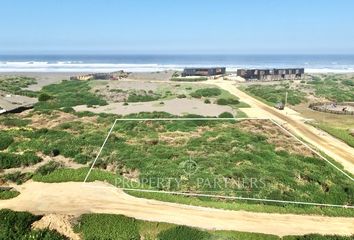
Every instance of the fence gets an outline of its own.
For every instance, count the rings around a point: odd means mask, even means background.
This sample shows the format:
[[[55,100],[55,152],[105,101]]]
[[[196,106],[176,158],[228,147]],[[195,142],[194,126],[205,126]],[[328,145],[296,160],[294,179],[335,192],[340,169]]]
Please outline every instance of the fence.
[[[345,107],[346,106],[353,106],[354,108],[354,102],[344,102],[340,103],[330,102],[321,102],[317,103],[311,103],[309,106],[310,109],[321,112],[336,114],[345,115],[354,115],[354,111],[333,110],[329,109],[323,106],[330,105],[336,105]]]

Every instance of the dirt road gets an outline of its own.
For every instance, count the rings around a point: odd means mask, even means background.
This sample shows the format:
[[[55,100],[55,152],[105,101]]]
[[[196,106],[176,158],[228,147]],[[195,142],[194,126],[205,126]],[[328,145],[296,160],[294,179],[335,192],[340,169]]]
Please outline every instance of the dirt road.
[[[29,181],[17,189],[22,193],[15,199],[0,201],[0,208],[7,208],[19,211],[29,211],[36,214],[47,214],[51,213],[77,215],[85,213],[104,213],[121,214],[143,220],[165,222],[184,225],[206,229],[229,230],[275,234],[280,236],[289,235],[301,235],[311,233],[349,235],[354,234],[354,218],[337,218],[318,216],[310,216],[287,214],[277,214],[255,213],[240,211],[231,211],[184,205],[136,198],[129,195],[104,183],[97,182],[93,183],[66,183],[48,184]]]
[[[216,85],[223,89],[227,90],[231,93],[238,97],[244,102],[252,107],[248,109],[241,109],[250,117],[271,118],[282,124],[287,129],[291,132],[317,148],[341,164],[350,173],[354,174],[354,149],[343,142],[324,132],[313,127],[305,123],[305,119],[301,117],[298,113],[288,108],[283,111],[280,111],[267,105],[243,92],[236,87],[233,82],[227,81],[217,80],[215,81],[209,81],[210,84]]]

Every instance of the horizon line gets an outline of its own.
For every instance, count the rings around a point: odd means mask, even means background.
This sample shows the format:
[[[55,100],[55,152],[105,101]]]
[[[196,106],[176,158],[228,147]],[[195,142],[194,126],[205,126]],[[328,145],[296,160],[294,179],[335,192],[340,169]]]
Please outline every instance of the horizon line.
[[[175,53],[163,52],[159,53],[149,52],[143,52],[139,53],[135,52],[126,53],[122,52],[113,53],[103,52],[41,52],[29,52],[19,53],[21,52],[1,53],[0,51],[0,56],[20,56],[26,55],[30,56],[47,55],[47,56],[54,55],[68,55],[66,56],[74,55],[91,56],[95,55],[108,56],[120,56],[118,55],[125,56],[142,56],[140,55],[154,56],[199,56],[197,55],[203,56],[207,55],[214,56],[212,55],[219,56],[250,56],[255,55],[253,56],[272,55],[276,56],[289,55],[316,55],[320,56],[327,55],[354,55],[354,52],[344,53],[335,53],[331,52],[325,53],[291,53],[293,52],[285,53],[220,53],[191,53]]]

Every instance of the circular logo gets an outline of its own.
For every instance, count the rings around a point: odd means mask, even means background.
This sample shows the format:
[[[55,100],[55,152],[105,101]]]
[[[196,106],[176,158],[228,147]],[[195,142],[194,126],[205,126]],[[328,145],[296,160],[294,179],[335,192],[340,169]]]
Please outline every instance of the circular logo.
[[[190,159],[182,163],[182,167],[185,174],[190,175],[194,174],[197,171],[198,167],[197,163],[190,158]]]

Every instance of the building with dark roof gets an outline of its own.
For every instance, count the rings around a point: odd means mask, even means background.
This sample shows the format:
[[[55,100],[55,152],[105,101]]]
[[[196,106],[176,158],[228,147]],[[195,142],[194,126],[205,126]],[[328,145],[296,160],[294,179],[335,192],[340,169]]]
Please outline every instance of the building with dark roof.
[[[237,72],[237,76],[244,78],[247,80],[252,80],[269,81],[286,80],[290,80],[303,79],[305,75],[305,71],[304,68],[289,68],[285,69],[238,69]]]
[[[214,68],[185,68],[183,72],[182,73],[182,77],[191,76],[209,76],[222,75],[226,73],[226,68],[224,67],[216,67]]]

